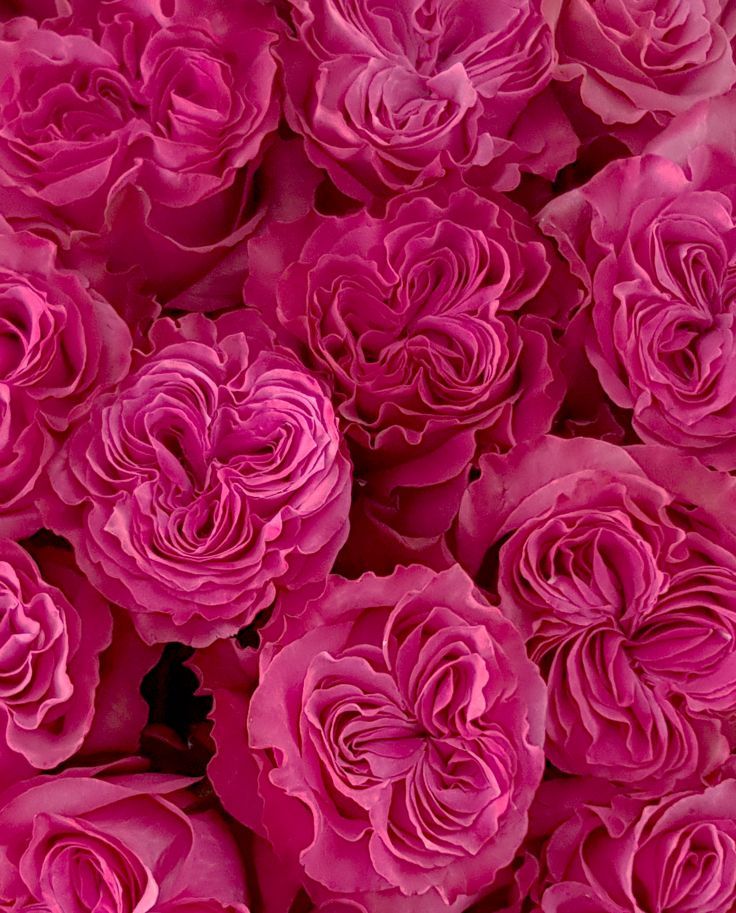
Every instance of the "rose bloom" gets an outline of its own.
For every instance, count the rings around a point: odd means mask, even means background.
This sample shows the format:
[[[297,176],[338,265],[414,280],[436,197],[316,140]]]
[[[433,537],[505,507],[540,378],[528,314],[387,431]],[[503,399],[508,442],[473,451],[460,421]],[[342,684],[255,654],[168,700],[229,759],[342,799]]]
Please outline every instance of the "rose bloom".
[[[585,287],[588,303],[568,335],[578,335],[605,391],[615,405],[629,412],[634,431],[643,441],[673,445],[720,469],[736,469],[736,255],[734,158],[729,169],[696,165],[703,153],[696,148],[682,165],[660,156],[647,155],[611,163],[583,187],[556,199],[539,216],[541,227],[555,238]],[[687,123],[672,132],[672,141],[686,129]],[[700,150],[708,142],[701,135]]]
[[[127,371],[130,361],[131,339],[127,328],[108,303],[89,290],[79,276],[58,267],[54,245],[25,231],[16,232],[0,218],[0,534],[16,537],[30,534],[41,526],[35,501],[44,486],[45,469],[58,435],[65,431],[70,421],[84,414],[90,397],[95,390],[115,382]]]
[[[337,3],[289,0],[293,35],[280,42],[287,96],[286,114],[291,126],[305,137],[307,152],[315,164],[326,169],[342,192],[365,201],[422,184],[460,166],[498,164],[496,178],[503,190],[518,183],[520,167],[552,178],[560,167],[573,159],[577,142],[552,96],[542,92],[549,82],[554,53],[549,26],[542,15],[539,0],[505,0],[489,5],[467,0],[452,0],[416,5],[403,0],[388,12],[373,0],[341,0]],[[533,112],[532,121],[521,116]]]
[[[736,676],[736,482],[662,447],[621,448],[597,440],[544,438],[535,445],[521,445],[506,456],[490,455],[481,459],[481,472],[464,497],[454,544],[460,560],[500,602],[501,607],[523,630],[529,652],[549,682],[546,757],[564,772],[606,778],[637,792],[662,795],[675,784],[695,784],[726,759]]]
[[[585,112],[592,112],[602,123],[606,134],[618,135],[636,147],[648,136],[656,133],[675,115],[687,111],[697,102],[720,95],[736,84],[736,70],[731,43],[736,33],[736,7],[731,0],[693,0],[683,3],[655,0],[649,3],[632,3],[625,0],[543,0],[543,12],[553,30],[558,59],[554,72],[555,78],[573,85],[580,101],[575,102],[571,93],[566,107],[585,123]]]
[[[368,573],[354,582],[332,576],[327,586],[285,596],[279,619],[264,633],[255,690],[251,680],[252,657],[228,643],[220,643],[196,659],[206,690],[214,695],[214,737],[218,751],[207,772],[227,811],[264,835],[287,865],[299,865],[306,889],[316,902],[338,898],[359,901],[369,913],[380,910],[463,910],[512,859],[527,830],[527,810],[543,771],[544,686],[514,627],[478,595],[471,580],[456,565],[439,574],[416,565],[382,578]]]
[[[14,910],[74,913],[97,910],[113,913],[145,913],[150,910],[184,913],[247,913],[244,869],[236,843],[218,814],[205,806],[186,788],[194,782],[184,777],[147,773],[139,760],[129,759],[107,768],[67,770],[54,776],[38,776],[3,792],[3,827],[0,836],[0,896],[15,900]]]
[[[612,807],[590,799],[577,807],[575,813],[557,829],[548,842],[545,853],[546,875],[540,886],[540,913],[639,913],[653,911],[664,913],[730,913],[736,901],[736,781],[728,780],[701,792],[675,793],[654,804],[641,805],[625,800],[615,800]]]
[[[57,546],[33,547],[33,556],[14,542],[0,539],[0,786],[33,772],[33,768],[51,769],[80,751],[135,750],[148,710],[141,697],[130,686],[131,676],[141,678],[155,662],[155,651],[145,647],[76,568],[71,551]],[[123,684],[115,667],[124,659],[126,676]]]
[[[326,575],[345,537],[351,473],[330,403],[320,384],[288,352],[271,350],[269,337],[252,313],[243,311],[212,321],[196,314],[177,322],[164,318],[153,327],[151,353],[138,353],[131,373],[117,389],[95,398],[89,420],[79,425],[52,464],[51,475],[57,500],[44,503],[47,526],[74,542],[81,568],[104,595],[133,612],[135,624],[147,642],[178,640],[198,646],[234,633],[273,601],[276,587],[294,587]]]
[[[294,336],[303,360],[326,380],[352,449],[358,475],[368,481],[370,499],[399,505],[378,527],[398,529],[406,538],[439,535],[449,526],[465,486],[465,474],[478,449],[501,451],[549,430],[563,392],[548,312],[559,272],[554,253],[521,209],[500,197],[485,198],[468,189],[442,187],[393,199],[383,219],[361,212],[344,217],[309,218],[271,229],[249,246],[251,276],[245,286],[245,302],[257,303],[263,313],[272,312],[274,287],[279,321]]]
[[[276,128],[279,112],[272,47],[276,39],[275,17],[265,4],[250,3],[237,6],[215,2],[140,0],[82,0],[73,4],[59,3],[60,15],[39,25],[28,17],[9,21],[0,34],[0,178],[8,204],[6,212],[23,219],[29,211],[73,245],[74,260],[92,273],[99,259],[115,274],[140,266],[140,281],[163,297],[170,297],[183,285],[210,267],[244,236],[253,211],[252,180],[266,137]]]

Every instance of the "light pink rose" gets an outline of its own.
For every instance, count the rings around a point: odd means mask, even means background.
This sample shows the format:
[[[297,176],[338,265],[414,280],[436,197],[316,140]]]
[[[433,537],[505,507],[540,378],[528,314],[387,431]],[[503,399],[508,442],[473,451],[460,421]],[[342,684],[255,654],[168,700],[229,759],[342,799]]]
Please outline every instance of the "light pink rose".
[[[272,604],[277,588],[296,587],[327,574],[347,533],[351,470],[331,406],[321,384],[284,350],[272,350],[268,334],[252,312],[241,311],[212,321],[196,314],[177,322],[163,318],[153,327],[151,353],[138,353],[130,376],[115,390],[96,398],[89,420],[78,426],[50,469],[58,501],[45,503],[47,525],[74,542],[80,565],[101,592],[130,611],[141,635],[149,642],[181,640],[196,646],[233,634]]]
[[[478,596],[471,581],[456,565],[440,574],[415,565],[383,578],[368,574],[354,581],[331,577],[326,590],[286,595],[279,618],[264,632],[255,690],[253,660],[231,644],[220,644],[196,658],[207,691],[214,694],[214,737],[218,751],[209,768],[210,779],[230,813],[266,836],[286,864],[299,865],[306,888],[316,902],[336,898],[360,901],[367,911],[460,911],[493,882],[494,875],[511,861],[525,834],[527,810],[543,770],[542,734],[545,704],[544,688],[513,626]]]

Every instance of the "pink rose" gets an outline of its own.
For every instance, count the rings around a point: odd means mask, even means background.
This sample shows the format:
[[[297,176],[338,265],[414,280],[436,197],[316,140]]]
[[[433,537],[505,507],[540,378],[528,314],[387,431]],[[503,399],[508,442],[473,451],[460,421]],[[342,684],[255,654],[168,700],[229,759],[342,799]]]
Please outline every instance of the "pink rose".
[[[113,0],[103,3],[85,1],[61,5],[61,15],[38,26],[30,19],[11,20],[0,35],[0,111],[4,128],[0,132],[0,179],[7,189],[11,216],[23,217],[28,209],[53,226],[73,248],[74,260],[92,275],[100,260],[113,274],[139,267],[139,281],[163,298],[171,297],[208,269],[245,236],[254,208],[252,181],[265,138],[276,128],[280,108],[275,86],[276,62],[271,50],[276,38],[275,16],[264,4],[252,3],[235,8],[215,2],[140,0]]]
[[[196,314],[177,322],[162,318],[152,330],[153,352],[137,354],[131,375],[115,390],[96,398],[88,421],[78,426],[50,469],[58,501],[45,504],[47,525],[73,541],[82,567],[101,592],[133,613],[134,622],[146,642],[180,640],[198,646],[235,633],[271,604],[277,588],[294,587],[326,575],[346,535],[351,473],[331,406],[320,384],[287,352],[271,350],[269,337],[250,311],[210,321]]]
[[[10,20],[0,31],[0,110],[3,114],[0,135],[0,182],[10,205],[4,214],[22,216],[25,210],[42,214],[48,210],[68,213],[71,224],[96,224],[111,186],[124,173],[126,152],[134,138],[146,128],[138,115],[136,94],[112,53],[85,35],[62,35],[27,18]]]
[[[425,183],[459,167],[497,165],[496,179],[505,189],[518,183],[519,166],[550,178],[574,156],[576,141],[551,95],[544,95],[544,103],[534,104],[549,82],[554,55],[550,29],[541,12],[539,0],[508,0],[489,6],[466,0],[451,0],[417,6],[403,0],[390,14],[370,0],[347,0],[336,3],[289,0],[294,36],[285,38],[280,45],[287,95],[286,114],[291,126],[305,137],[307,152],[316,165],[325,168],[342,192],[365,201]],[[534,124],[529,124],[521,115],[534,105]]]
[[[282,620],[264,634],[257,685],[251,695],[249,660],[230,644],[221,644],[197,660],[206,689],[215,695],[214,736],[218,751],[208,770],[213,784],[229,812],[266,836],[283,860],[300,865],[306,888],[315,901],[337,898],[359,900],[368,912],[395,910],[460,910],[492,882],[496,872],[510,862],[525,833],[527,809],[541,777],[545,691],[514,627],[478,596],[471,581],[456,565],[440,574],[415,565],[383,578],[368,574],[352,582],[333,576],[326,589],[284,597]]]
[[[361,212],[342,218],[308,218],[283,227],[276,225],[249,246],[251,276],[245,287],[245,301],[259,304],[263,313],[271,312],[275,286],[279,320],[297,340],[303,359],[327,380],[353,452],[358,476],[366,481],[367,511],[376,513],[373,502],[396,505],[385,520],[374,519],[372,526],[394,528],[407,538],[437,536],[448,528],[465,485],[466,473],[478,450],[503,450],[548,431],[563,393],[550,322],[543,316],[551,306],[558,269],[552,252],[521,209],[499,196],[486,199],[468,189],[434,188],[431,193],[401,196],[391,201],[383,219]]]
[[[736,901],[736,781],[728,780],[702,792],[673,794],[654,804],[640,806],[624,800],[614,800],[613,808],[590,799],[554,832],[545,848],[546,876],[541,885],[540,913],[641,913],[646,910],[667,913],[730,913]]]
[[[124,620],[113,618],[110,607],[79,572],[69,551],[55,546],[31,547],[38,565],[24,549],[9,540],[0,540],[0,754],[3,758],[0,785],[32,772],[32,768],[51,769],[84,748],[85,753],[135,749],[148,712],[142,699],[130,687],[130,675],[142,676],[154,662],[153,653],[128,632]],[[124,657],[126,669],[126,687],[119,687],[112,667]]]
[[[79,913],[92,909],[128,913],[145,913],[150,910],[184,913],[203,910],[213,913],[247,913],[244,871],[236,843],[217,813],[202,805],[187,789],[194,781],[183,777],[146,773],[141,763],[132,759],[107,768],[68,770],[51,777],[40,775],[3,793],[3,827],[0,836],[0,897],[15,900],[14,909]]]
[[[530,656],[538,663],[550,687],[546,750],[548,759],[563,771],[609,779],[636,791],[662,795],[675,784],[699,782],[728,756],[727,725],[733,704],[736,673],[736,484],[730,477],[709,472],[696,462],[659,447],[621,448],[596,440],[546,438],[534,445],[522,445],[507,455],[482,457],[480,478],[469,487],[461,508],[455,544],[460,559],[524,631]]]
[[[664,0],[641,4],[617,0],[606,2],[582,0],[543,0],[542,9],[553,30],[559,60],[554,72],[555,79],[575,83],[583,107],[602,121],[601,133],[618,135],[639,148],[643,139],[662,128],[674,115],[688,110],[700,100],[720,95],[736,83],[736,71],[731,44],[736,32],[736,7],[732,0],[690,0],[686,3],[669,3]]]
[[[28,535],[41,526],[35,502],[56,437],[87,410],[88,400],[96,389],[115,382],[127,371],[130,362],[131,334],[109,304],[88,289],[76,275],[58,268],[54,245],[27,232],[15,232],[0,219],[0,533],[11,536]]]
[[[585,286],[589,301],[569,335],[578,334],[606,393],[616,406],[629,411],[634,430],[643,441],[673,445],[720,469],[736,469],[736,279],[735,184],[726,173],[717,189],[687,168],[658,156],[647,155],[610,164],[585,186],[554,200],[539,216],[543,229],[557,238],[562,251]]]

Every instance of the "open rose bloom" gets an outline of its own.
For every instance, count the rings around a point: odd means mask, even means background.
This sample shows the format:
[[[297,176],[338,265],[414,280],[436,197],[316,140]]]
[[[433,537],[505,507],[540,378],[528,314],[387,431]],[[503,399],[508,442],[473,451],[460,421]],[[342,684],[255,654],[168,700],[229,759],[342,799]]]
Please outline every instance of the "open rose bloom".
[[[542,681],[513,626],[476,594],[472,581],[456,566],[440,574],[415,566],[398,570],[390,577],[365,576],[356,581],[330,580],[326,592],[311,600],[305,593],[288,596],[282,608],[287,620],[265,639],[255,688],[234,650],[221,645],[202,654],[203,682],[215,695],[214,736],[218,752],[211,766],[212,781],[227,810],[261,832],[299,867],[314,896],[355,895],[371,910],[401,909],[417,895],[425,896],[424,909],[462,909],[457,900],[471,900],[512,859],[525,831],[526,812],[541,775],[545,699]],[[244,779],[232,781],[234,757],[245,758]]]
[[[736,913],[736,4],[731,0],[0,0],[0,913]]]

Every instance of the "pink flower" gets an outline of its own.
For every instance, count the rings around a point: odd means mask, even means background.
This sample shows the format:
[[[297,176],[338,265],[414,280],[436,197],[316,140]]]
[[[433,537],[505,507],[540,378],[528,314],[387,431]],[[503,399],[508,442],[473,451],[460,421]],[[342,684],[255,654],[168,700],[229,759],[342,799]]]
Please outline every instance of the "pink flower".
[[[110,607],[79,572],[69,551],[53,546],[32,549],[38,565],[24,549],[10,541],[0,539],[0,752],[4,759],[0,785],[32,772],[32,768],[51,769],[84,748],[86,752],[135,749],[148,711],[126,677],[126,686],[120,688],[110,667],[124,659],[128,675],[143,675],[154,662],[153,652],[128,633],[125,624],[116,618],[114,627]]]
[[[130,362],[131,338],[126,326],[109,305],[86,287],[79,277],[56,266],[56,250],[51,243],[26,232],[14,232],[4,221],[0,221],[0,532],[10,536],[28,535],[40,526],[35,500],[44,482],[45,469],[59,433],[64,432],[70,422],[86,412],[89,399],[96,390],[117,381],[127,370]]]
[[[489,7],[466,0],[452,0],[416,6],[403,0],[389,14],[370,0],[348,0],[335,3],[291,0],[289,9],[296,37],[281,41],[287,97],[286,113],[291,126],[305,137],[307,153],[317,166],[325,167],[341,191],[365,201],[425,183],[459,167],[497,165],[496,179],[505,187],[518,183],[518,166],[550,177],[574,156],[576,141],[551,95],[536,107],[535,123],[529,124],[521,116],[548,85],[553,59],[551,33],[537,0],[504,0]]]
[[[729,780],[701,792],[673,794],[655,804],[643,805],[615,799],[612,807],[592,800],[580,806],[552,835],[546,848],[546,877],[541,884],[540,913],[636,913],[653,910],[675,913],[693,913],[706,909],[711,913],[730,913],[736,900],[736,781]]]
[[[685,3],[672,3],[662,0],[649,3],[630,3],[623,0],[592,2],[585,0],[542,0],[544,13],[553,30],[559,59],[554,74],[557,79],[576,84],[582,106],[602,121],[604,133],[618,135],[640,148],[642,140],[661,129],[674,115],[688,110],[698,101],[720,95],[736,84],[736,71],[731,44],[736,32],[736,8],[731,0],[689,0]]]
[[[461,508],[455,544],[460,560],[500,601],[501,607],[524,631],[530,656],[538,663],[549,685],[546,755],[561,771],[610,779],[636,791],[662,795],[675,784],[698,783],[728,756],[727,734],[736,670],[736,526],[736,486],[729,476],[716,474],[663,448],[637,447],[625,449],[594,440],[545,438],[533,446],[523,444],[505,456],[483,457],[480,478],[469,487]]]
[[[219,750],[208,771],[227,810],[267,836],[277,854],[301,867],[305,885],[315,901],[337,898],[357,900],[369,911],[415,909],[459,910],[492,882],[495,873],[510,862],[526,831],[526,813],[542,773],[545,691],[514,627],[478,596],[469,578],[456,565],[440,574],[415,565],[383,578],[367,575],[354,582],[332,577],[324,593],[290,594],[261,651],[257,685],[251,696],[247,656],[241,668],[237,648],[222,644],[197,659],[206,689],[215,695],[214,738]]]
[[[247,913],[244,870],[235,841],[216,813],[197,804],[196,796],[186,790],[194,782],[186,778],[145,772],[140,762],[129,760],[104,769],[70,769],[54,776],[38,776],[3,793],[3,827],[0,836],[0,897],[14,899],[18,909],[82,913],[91,907],[125,913],[145,913],[151,909],[173,911],[207,910],[213,913]]]
[[[334,414],[321,385],[285,352],[271,350],[268,336],[250,312],[239,312],[213,322],[195,315],[178,322],[162,318],[152,330],[153,352],[138,355],[130,376],[116,390],[95,399],[90,419],[76,429],[50,470],[59,502],[46,504],[47,524],[73,541],[82,567],[100,591],[132,612],[135,623],[146,642],[181,640],[197,646],[234,633],[272,603],[277,588],[292,587],[326,576],[346,534],[351,472],[338,432]]]
[[[251,185],[264,141],[277,125],[280,106],[275,86],[276,62],[271,49],[276,39],[275,18],[263,3],[249,3],[236,9],[216,2],[203,5],[185,0],[165,4],[156,0],[113,0],[103,3],[85,1],[61,5],[61,16],[38,25],[28,17],[10,21],[0,33],[0,180],[7,196],[6,216],[21,217],[30,211],[73,245],[75,259],[92,275],[100,261],[114,274],[138,268],[139,280],[162,297],[170,297],[209,269],[245,236],[254,208]]]
[[[736,252],[734,180],[725,173],[719,186],[660,156],[647,155],[612,163],[583,187],[552,201],[540,215],[541,227],[556,238],[587,291],[588,303],[569,335],[579,334],[603,388],[615,405],[630,412],[633,429],[643,441],[673,445],[720,469],[736,469],[736,331]]]
[[[343,218],[309,218],[287,225],[275,225],[249,245],[251,274],[244,291],[246,301],[271,314],[275,286],[279,320],[297,341],[302,358],[328,382],[353,453],[357,474],[368,485],[358,496],[368,499],[363,514],[372,514],[369,537],[392,527],[409,539],[442,535],[456,512],[469,466],[479,450],[503,450],[549,430],[563,393],[548,313],[554,293],[565,287],[563,271],[523,210],[498,195],[487,199],[466,188],[454,190],[445,186],[392,200],[383,219],[361,212]],[[378,520],[382,504],[389,505],[386,519]]]

